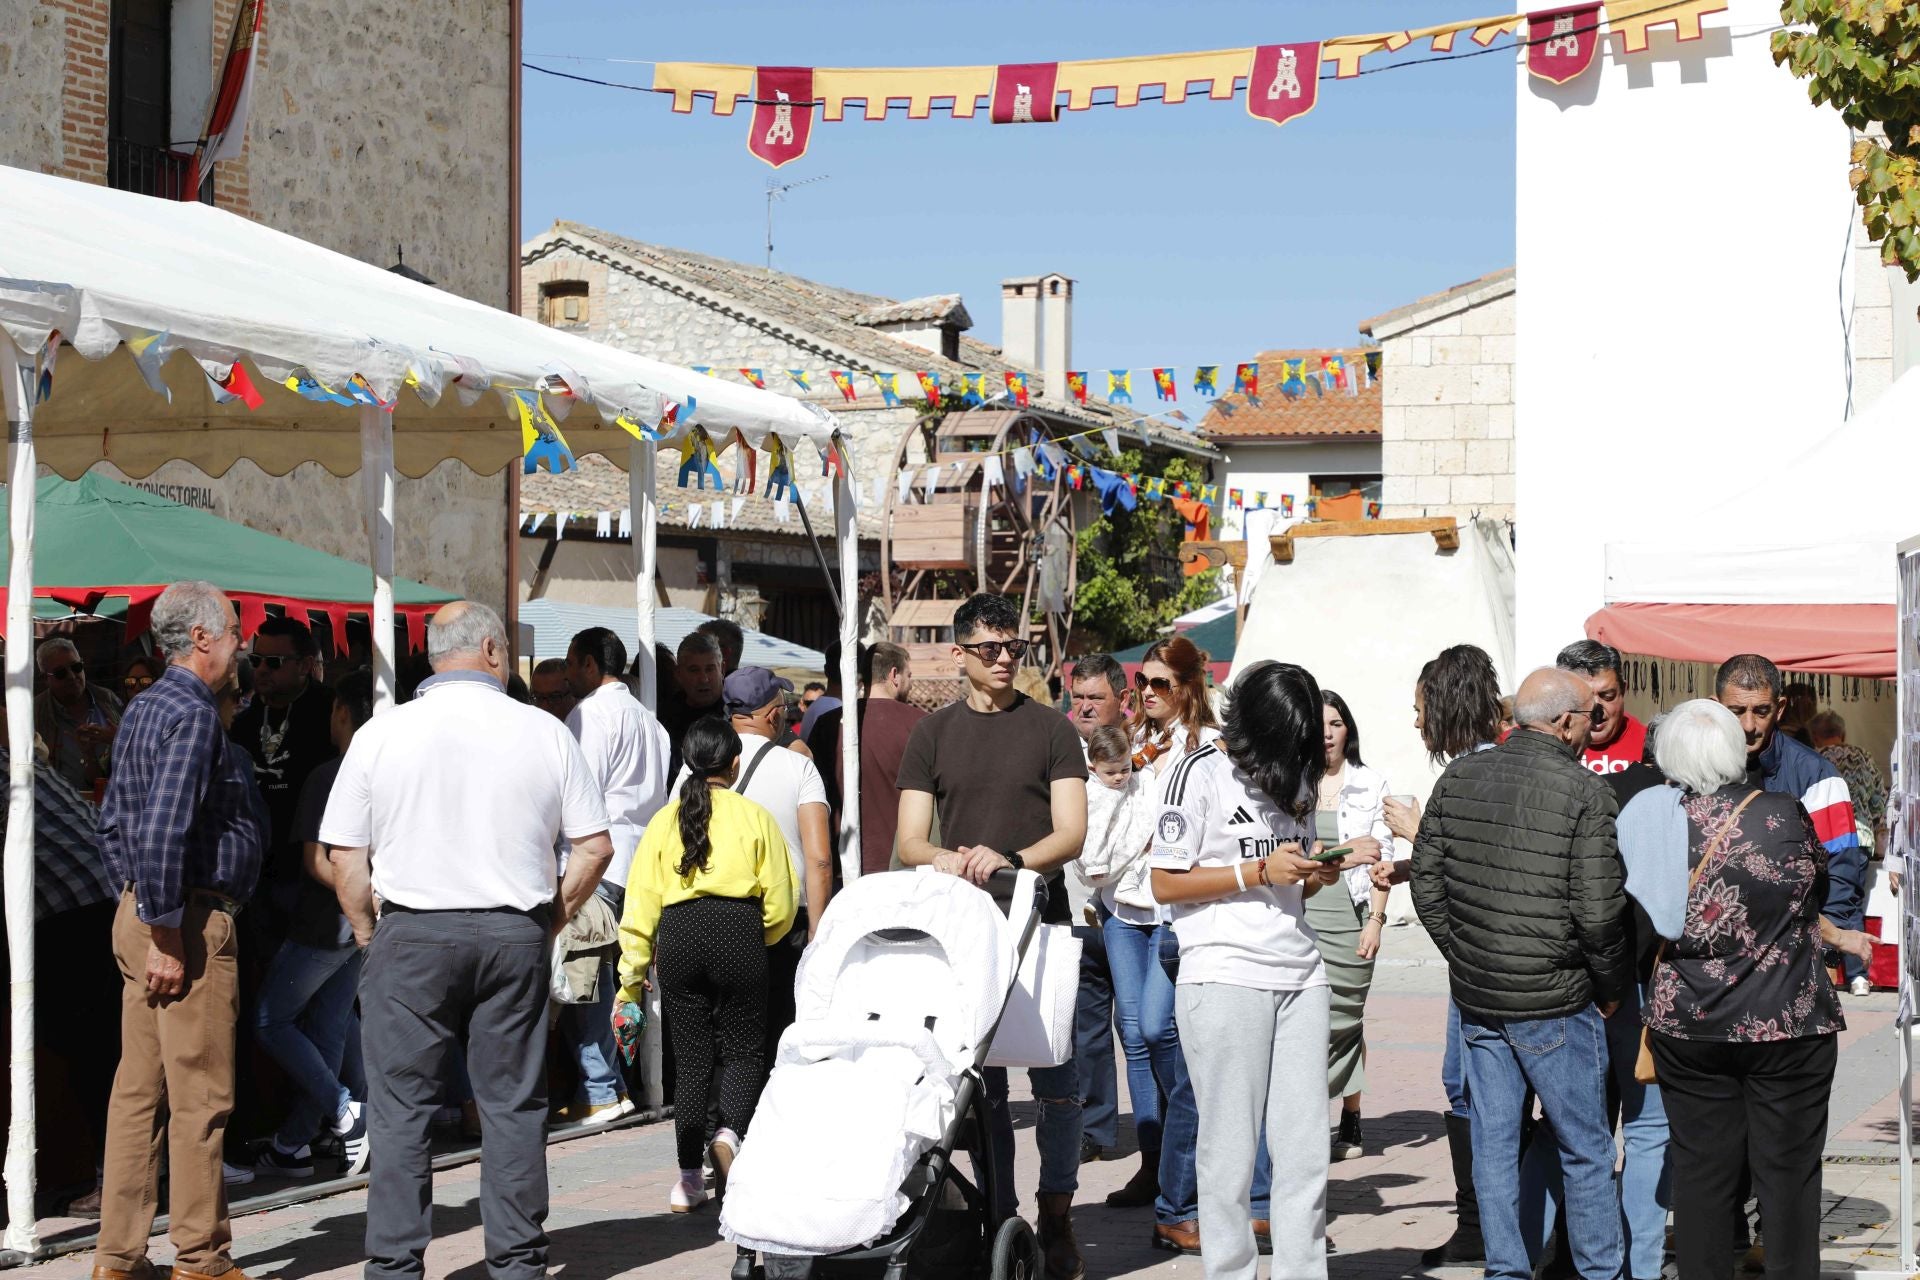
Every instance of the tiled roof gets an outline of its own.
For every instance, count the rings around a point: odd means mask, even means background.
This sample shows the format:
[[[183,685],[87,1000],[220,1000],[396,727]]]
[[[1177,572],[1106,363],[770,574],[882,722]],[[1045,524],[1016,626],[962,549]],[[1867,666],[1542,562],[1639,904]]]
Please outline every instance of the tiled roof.
[[[1230,416],[1215,407],[1201,424],[1204,432],[1216,441],[1276,439],[1327,439],[1378,440],[1381,432],[1382,391],[1379,383],[1361,387],[1357,395],[1330,387],[1320,394],[1311,381],[1305,394],[1293,399],[1280,393],[1278,371],[1282,359],[1308,359],[1310,369],[1319,370],[1322,355],[1339,354],[1352,358],[1356,353],[1352,349],[1292,350],[1265,351],[1258,356],[1261,369],[1260,407],[1249,405],[1244,395],[1228,393],[1218,399],[1232,409]]]
[[[1482,300],[1478,295],[1496,297],[1512,291],[1515,286],[1516,268],[1509,267],[1421,298],[1362,322],[1358,329],[1361,333],[1377,340],[1387,335],[1381,331],[1392,331],[1409,326],[1402,323],[1426,311],[1438,311],[1442,314],[1474,304]]]
[[[960,294],[943,294],[929,296],[870,308],[851,317],[853,323],[863,326],[876,326],[890,323],[946,321],[963,330],[971,327],[972,322]]]

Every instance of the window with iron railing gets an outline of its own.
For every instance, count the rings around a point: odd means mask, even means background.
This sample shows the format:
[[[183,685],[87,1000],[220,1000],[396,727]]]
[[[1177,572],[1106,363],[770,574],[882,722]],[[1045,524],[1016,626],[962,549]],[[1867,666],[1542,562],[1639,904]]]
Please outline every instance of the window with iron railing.
[[[108,143],[108,164],[107,185],[112,188],[174,200],[186,199],[192,154],[132,142],[124,138],[110,137]],[[215,203],[213,174],[210,169],[203,178],[194,199],[207,204]]]
[[[110,7],[110,48],[108,82],[107,184],[111,187],[174,200],[193,198],[212,204],[213,188],[210,172],[195,193],[187,190],[192,164],[192,153],[173,149],[171,116],[173,92],[171,60],[174,0],[112,0]]]

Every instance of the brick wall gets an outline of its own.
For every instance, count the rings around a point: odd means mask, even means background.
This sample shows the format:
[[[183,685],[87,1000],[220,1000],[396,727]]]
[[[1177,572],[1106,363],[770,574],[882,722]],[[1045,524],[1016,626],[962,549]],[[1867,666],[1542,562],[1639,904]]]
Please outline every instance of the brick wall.
[[[1388,322],[1377,322],[1373,334],[1383,348],[1382,468],[1384,516],[1450,515],[1464,519],[1476,511],[1496,519],[1514,516],[1513,387],[1515,300],[1511,275],[1469,292],[1445,295],[1428,307],[1407,309]]]

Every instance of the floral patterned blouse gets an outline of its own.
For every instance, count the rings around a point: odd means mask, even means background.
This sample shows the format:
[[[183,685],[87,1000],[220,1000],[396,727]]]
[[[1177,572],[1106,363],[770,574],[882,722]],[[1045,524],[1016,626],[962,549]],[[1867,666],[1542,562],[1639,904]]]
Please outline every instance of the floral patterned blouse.
[[[1653,1031],[1682,1040],[1764,1042],[1838,1033],[1846,1025],[1824,963],[1817,924],[1827,891],[1827,859],[1805,811],[1795,797],[1764,792],[1746,806],[1720,854],[1700,878],[1689,898],[1682,938],[1669,944],[1655,972],[1645,1020]],[[1688,821],[1690,870],[1712,846],[1750,789],[1743,781],[1710,795],[1688,795],[1682,805]]]

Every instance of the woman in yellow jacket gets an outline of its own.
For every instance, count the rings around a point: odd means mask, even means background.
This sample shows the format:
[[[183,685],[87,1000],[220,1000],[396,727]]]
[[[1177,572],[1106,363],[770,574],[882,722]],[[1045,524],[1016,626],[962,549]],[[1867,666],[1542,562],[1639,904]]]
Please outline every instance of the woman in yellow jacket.
[[[766,949],[787,933],[795,917],[796,896],[785,838],[770,813],[730,789],[737,774],[742,741],[727,722],[716,717],[695,721],[686,734],[682,750],[689,774],[678,796],[650,820],[631,865],[620,932],[619,997],[613,1022],[621,1039],[630,1044],[638,1032],[637,1008],[650,964],[656,967],[675,1061],[674,1097],[695,1103],[676,1107],[675,1123],[680,1179],[669,1196],[672,1212],[690,1212],[706,1199],[700,1163],[707,1117],[704,1105],[717,1041],[720,1058],[720,1126],[709,1148],[718,1194],[764,1085],[767,1069],[763,1053],[768,979]]]

